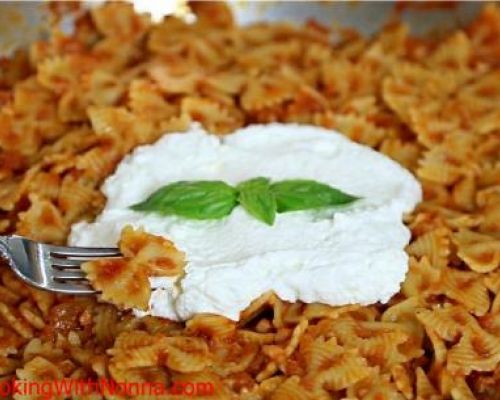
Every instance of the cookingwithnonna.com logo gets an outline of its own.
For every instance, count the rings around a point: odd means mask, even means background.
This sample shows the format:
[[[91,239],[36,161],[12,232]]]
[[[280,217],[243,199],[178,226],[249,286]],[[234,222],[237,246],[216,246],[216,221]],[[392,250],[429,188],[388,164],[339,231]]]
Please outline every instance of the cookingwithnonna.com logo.
[[[0,381],[0,397],[11,397],[15,395],[34,396],[38,398],[49,400],[58,397],[65,397],[82,396],[94,394],[125,396],[133,397],[138,396],[152,396],[179,395],[197,397],[210,396],[215,394],[216,390],[214,383],[210,382],[198,382],[180,381],[172,382],[169,386],[161,382],[117,382],[113,380],[102,378],[98,380],[84,379],[74,379],[66,378],[59,380],[29,381],[13,379],[4,381]]]

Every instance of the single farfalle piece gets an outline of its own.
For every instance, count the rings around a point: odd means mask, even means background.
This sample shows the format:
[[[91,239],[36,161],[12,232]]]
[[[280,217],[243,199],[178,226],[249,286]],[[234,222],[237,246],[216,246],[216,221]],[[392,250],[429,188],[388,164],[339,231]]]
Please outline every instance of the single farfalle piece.
[[[151,20],[149,15],[145,14],[136,14],[132,5],[123,2],[121,3],[109,3],[101,7],[91,9],[92,19],[99,32],[106,37],[120,38],[120,40],[139,41],[147,32],[151,25]]]
[[[152,235],[140,230],[136,230],[128,226],[123,229],[119,245],[123,257],[119,258],[91,261],[83,264],[81,269],[87,273],[87,277],[94,287],[101,292],[99,299],[112,303],[121,308],[132,308],[147,310],[151,293],[151,286],[148,277],[174,277],[183,275],[185,263],[184,254],[175,248],[172,242],[166,239]]]
[[[426,256],[429,260],[432,266],[437,267],[445,267],[448,263],[449,254],[450,252],[449,248],[450,244],[448,239],[449,233],[447,229],[443,227],[439,227],[420,236],[407,247],[408,254],[417,257],[421,257]]]
[[[423,308],[416,311],[416,317],[427,329],[431,329],[443,340],[451,342],[455,342],[466,332],[480,327],[474,317],[461,305],[446,305],[443,307],[436,307],[431,310]]]
[[[135,262],[143,265],[149,276],[154,276],[158,277],[165,276],[177,276],[182,274],[185,266],[185,258],[184,253],[176,249],[172,242],[161,237],[152,235],[140,230],[134,230],[132,227],[128,226],[122,230],[119,246],[124,256],[132,258]]]
[[[500,339],[494,336],[481,329],[476,329],[473,331],[466,331],[458,343],[452,347],[448,353],[447,360],[448,370],[453,374],[467,375],[472,371],[493,371],[500,361]]]
[[[493,235],[482,234],[468,230],[461,230],[453,235],[453,241],[457,247],[457,254],[460,259],[466,263],[471,270],[481,273],[486,273],[496,270],[500,265],[500,240],[496,239]]]
[[[319,338],[308,345],[305,344],[303,354],[307,370],[307,374],[304,380],[307,386],[317,389],[325,387],[331,390],[342,390],[356,383],[369,376],[374,371],[368,364],[366,359],[359,355],[357,351],[351,349],[347,350],[342,346],[337,343],[335,337],[326,341],[321,338]]]

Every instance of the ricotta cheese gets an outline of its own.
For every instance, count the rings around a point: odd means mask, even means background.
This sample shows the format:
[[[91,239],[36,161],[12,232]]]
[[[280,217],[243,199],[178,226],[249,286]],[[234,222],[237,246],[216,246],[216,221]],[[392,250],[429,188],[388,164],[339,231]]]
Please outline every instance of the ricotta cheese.
[[[107,179],[102,189],[107,198],[107,206],[93,223],[74,224],[70,238],[71,245],[92,246],[116,246],[122,228],[127,224],[170,239],[187,257],[186,274],[179,283],[174,278],[154,278],[150,281],[154,289],[147,314],[185,321],[197,313],[215,313],[238,321],[240,312],[261,294],[272,290],[285,301],[321,302],[332,305],[385,302],[398,291],[407,270],[408,257],[403,249],[410,239],[410,232],[402,222],[402,213],[411,211],[421,199],[421,189],[415,178],[397,163],[372,149],[352,142],[340,134],[323,128],[292,124],[252,125],[225,137],[211,136],[196,124],[186,133],[164,135],[156,144],[139,147],[122,161],[114,174]],[[128,207],[142,201],[159,188],[169,183],[182,180],[221,180],[233,185],[259,175],[275,181],[295,178],[314,179],[363,198],[349,205],[314,211],[302,211],[278,214],[274,226],[269,226],[248,215],[241,207],[237,207],[227,218],[213,221],[198,221],[133,211]]]

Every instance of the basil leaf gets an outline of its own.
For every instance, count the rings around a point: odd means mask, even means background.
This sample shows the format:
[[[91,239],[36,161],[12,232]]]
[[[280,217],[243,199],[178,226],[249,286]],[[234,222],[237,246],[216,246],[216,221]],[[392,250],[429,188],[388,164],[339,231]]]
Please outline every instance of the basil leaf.
[[[311,180],[297,179],[295,180],[287,180],[275,183],[271,185],[271,189],[274,193],[277,204],[277,212],[282,213],[292,211],[315,209],[324,207],[351,203],[358,198],[322,183]]]
[[[237,204],[237,191],[227,184],[221,181],[196,181],[192,182],[184,181],[180,181],[164,186],[152,194],[149,198],[142,202],[131,207],[135,211],[155,212],[164,215],[176,215],[191,219],[203,220],[212,219],[219,219],[229,215]]]
[[[270,189],[270,179],[259,177],[241,183],[236,187],[239,191],[238,200],[240,204],[250,215],[263,222],[269,225],[273,225],[274,223],[277,209],[276,201],[274,195]]]

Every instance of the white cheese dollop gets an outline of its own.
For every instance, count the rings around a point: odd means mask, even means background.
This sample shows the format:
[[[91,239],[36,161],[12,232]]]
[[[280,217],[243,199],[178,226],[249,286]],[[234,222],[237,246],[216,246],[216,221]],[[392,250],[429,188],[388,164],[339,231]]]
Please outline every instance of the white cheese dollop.
[[[318,127],[290,124],[252,125],[222,138],[210,135],[195,125],[186,133],[165,135],[153,145],[141,146],[123,160],[114,174],[106,180],[102,190],[107,197],[107,206],[93,223],[79,223],[73,226],[70,241],[71,245],[90,246],[116,246],[122,228],[127,224],[170,239],[187,257],[186,274],[179,283],[172,278],[152,278],[153,293],[148,314],[183,321],[198,313],[215,313],[238,321],[240,312],[261,294],[272,290],[285,301],[321,302],[332,305],[385,302],[398,291],[407,270],[408,257],[403,249],[410,239],[410,232],[402,222],[402,213],[411,211],[421,199],[421,188],[413,176],[394,161],[369,148],[352,142],[336,132]],[[132,211],[129,207],[147,198],[150,194],[166,184],[181,180],[221,180],[235,185],[242,181],[259,176],[267,177],[274,181],[297,178],[313,179],[362,198],[350,205],[317,211],[303,211],[278,214],[274,226],[269,226],[248,215],[241,207],[236,207],[228,218],[212,221],[197,221]]]

